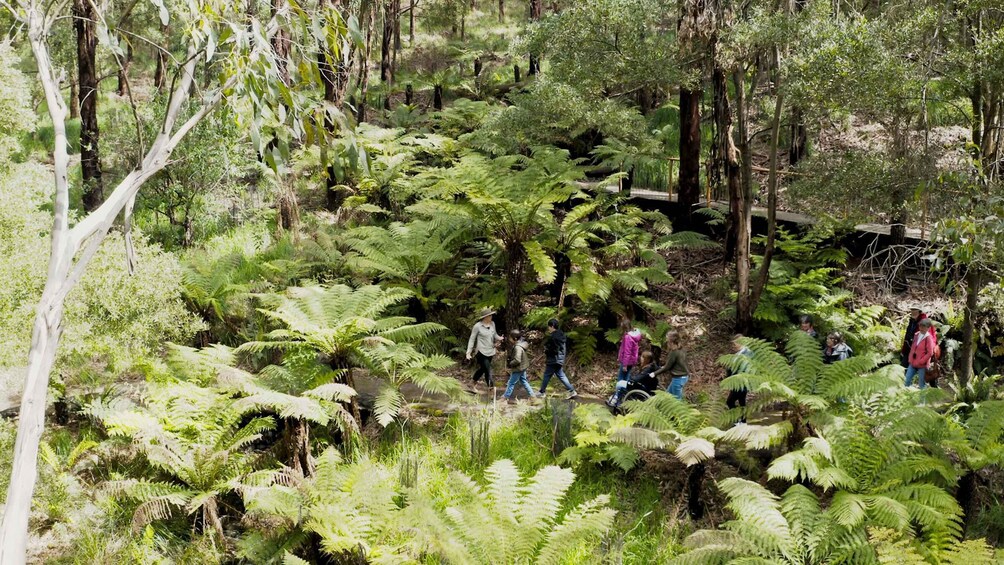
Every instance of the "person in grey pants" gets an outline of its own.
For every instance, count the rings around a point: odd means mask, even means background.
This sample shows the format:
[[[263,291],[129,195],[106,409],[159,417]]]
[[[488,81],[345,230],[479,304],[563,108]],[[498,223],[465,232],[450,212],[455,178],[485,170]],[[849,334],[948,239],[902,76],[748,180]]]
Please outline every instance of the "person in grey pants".
[[[467,348],[466,359],[470,361],[474,357],[477,367],[472,377],[475,384],[483,376],[486,386],[495,387],[491,366],[498,344],[504,339],[497,333],[492,317],[495,311],[487,308],[481,310],[479,314],[479,320],[472,328]]]

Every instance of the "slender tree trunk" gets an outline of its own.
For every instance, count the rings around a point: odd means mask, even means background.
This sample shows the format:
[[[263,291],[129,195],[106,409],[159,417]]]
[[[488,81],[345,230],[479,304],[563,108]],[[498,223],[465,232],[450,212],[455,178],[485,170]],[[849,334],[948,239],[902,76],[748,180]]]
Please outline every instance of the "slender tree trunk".
[[[347,53],[335,53],[323,45],[318,55],[318,64],[319,72],[324,91],[324,100],[333,109],[341,109],[344,103],[345,94],[349,84],[352,72],[351,64],[355,59],[352,49]],[[326,167],[325,187],[326,209],[333,212],[338,210],[345,197],[344,192],[338,188],[338,180],[336,170],[332,164]],[[320,7],[334,9],[342,15],[348,17],[345,13],[346,0],[320,0]],[[328,135],[333,135],[336,130],[336,123],[332,116],[325,111],[324,120],[324,127]],[[323,159],[327,161],[326,144],[322,147]]]
[[[394,4],[393,0],[384,0],[383,7],[383,22],[381,39],[380,81],[389,90],[393,80],[391,66],[391,51],[394,32],[393,18]]]
[[[750,291],[752,182],[751,159],[748,137],[746,97],[743,70],[737,70],[733,75],[733,81],[736,93],[737,136],[740,144],[738,152],[734,144],[734,136],[730,135],[727,143],[732,147],[726,147],[726,167],[729,178],[731,219],[735,226],[735,259],[737,302],[736,330],[747,335],[752,330],[753,318]],[[737,172],[739,177],[738,182],[730,180]],[[733,167],[740,170],[729,173]],[[739,162],[735,155],[739,152]]]
[[[531,22],[539,21],[542,15],[542,0],[530,0],[530,18]],[[532,76],[536,76],[540,69],[539,55],[534,53],[529,53],[529,64],[528,75]]]
[[[983,274],[974,267],[967,272],[965,277],[966,287],[966,299],[962,331],[962,344],[959,380],[961,386],[964,388],[974,373],[974,360],[977,343],[977,338],[975,328],[979,294],[983,286]]]
[[[361,55],[360,66],[360,74],[358,84],[359,97],[356,107],[356,118],[358,123],[366,122],[366,113],[369,77],[369,63],[372,52],[375,18],[374,9],[370,9],[364,16],[366,19],[366,34],[365,49]]]
[[[755,313],[765,287],[769,279],[770,268],[775,251],[776,243],[776,222],[777,202],[780,134],[783,105],[783,93],[779,91],[776,94],[773,120],[771,125],[770,154],[768,177],[768,195],[767,242],[762,262],[759,271],[756,283],[753,289],[750,304],[751,315]]]
[[[738,200],[741,192],[740,183],[740,169],[738,151],[735,146],[733,138],[733,122],[728,94],[728,87],[724,70],[717,66],[712,72],[712,83],[714,94],[714,115],[716,127],[716,157],[719,162],[717,168],[722,172],[730,200],[730,214],[728,230],[726,241],[726,261],[732,261],[735,257],[738,238],[738,217],[740,216],[741,204]]]
[[[169,27],[165,25],[161,25],[161,33],[163,37],[163,44],[155,51],[156,59],[156,64],[154,78],[154,85],[158,90],[162,90],[165,86],[166,82],[166,76],[167,56],[169,32]]]
[[[83,208],[88,212],[96,209],[103,201],[103,186],[99,150],[99,131],[97,110],[98,98],[98,79],[96,57],[97,40],[96,33],[96,16],[92,2],[86,0],[73,0],[74,26],[77,42],[77,63],[79,88],[81,125],[80,138],[81,174],[83,189]]]
[[[499,0],[498,5],[498,15],[499,23],[504,23],[505,19],[505,0]]]
[[[417,5],[417,0],[411,0],[410,4],[409,17],[409,45],[413,46],[415,42],[415,13]]]
[[[130,68],[133,57],[133,50],[131,42],[127,44],[126,55],[122,61],[118,73],[117,94],[122,97],[125,97],[129,95],[128,73]]]
[[[70,94],[69,117],[71,119],[76,119],[80,117],[79,100],[79,88],[77,79],[75,73],[70,80]]]
[[[807,130],[803,113],[799,107],[793,107],[791,113],[790,137],[789,156],[788,154],[789,166],[794,166],[798,163],[805,157],[807,150]]]
[[[701,118],[700,106],[703,95],[701,89],[693,90],[681,88],[679,96],[680,106],[680,132],[679,149],[680,161],[678,195],[678,202],[684,209],[688,222],[694,206],[699,203],[701,192],[700,180],[701,136],[700,122]]]
[[[890,231],[890,244],[894,246],[903,246],[906,241],[906,226],[908,219],[907,201],[909,196],[907,188],[900,182],[895,182],[891,191],[892,209]],[[892,126],[893,157],[896,162],[903,162],[907,155],[908,145],[906,126],[903,121],[897,118]]]

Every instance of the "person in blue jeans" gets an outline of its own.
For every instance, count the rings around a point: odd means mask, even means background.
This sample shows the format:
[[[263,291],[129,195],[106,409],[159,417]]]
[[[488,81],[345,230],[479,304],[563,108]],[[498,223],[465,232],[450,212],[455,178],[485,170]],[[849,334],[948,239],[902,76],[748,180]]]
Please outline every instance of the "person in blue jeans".
[[[672,331],[667,334],[666,341],[667,358],[664,366],[651,374],[652,377],[657,378],[664,373],[668,373],[672,379],[666,391],[683,401],[683,389],[689,378],[686,362],[686,353],[683,349],[679,332]]]
[[[528,352],[528,343],[523,339],[520,330],[512,330],[509,335],[513,343],[513,346],[509,353],[507,365],[511,372],[506,389],[503,396],[503,400],[510,401],[517,383],[522,384],[531,398],[535,398],[536,395],[527,378],[527,372],[530,362]]]
[[[555,375],[568,391],[568,399],[577,397],[577,392],[569,381],[563,370],[566,356],[566,336],[560,329],[558,320],[552,317],[547,324],[547,330],[548,334],[545,340],[544,348],[546,357],[546,365],[542,383],[539,394],[544,395],[550,380]]]
[[[917,323],[917,330],[913,338],[908,360],[909,364],[905,374],[905,387],[911,387],[915,376],[918,380],[920,389],[927,388],[926,375],[936,355],[937,345],[932,328],[933,324],[929,318],[924,318]]]

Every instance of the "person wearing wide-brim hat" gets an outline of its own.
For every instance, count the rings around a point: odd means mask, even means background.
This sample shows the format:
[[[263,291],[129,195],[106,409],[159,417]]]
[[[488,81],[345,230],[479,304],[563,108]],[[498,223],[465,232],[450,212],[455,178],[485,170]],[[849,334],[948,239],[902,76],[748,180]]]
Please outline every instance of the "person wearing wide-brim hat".
[[[466,355],[467,360],[475,359],[477,367],[472,377],[474,384],[483,376],[486,385],[494,388],[494,383],[491,366],[498,344],[503,340],[502,336],[498,335],[492,317],[497,312],[490,308],[483,308],[478,314],[479,321],[473,325],[469,340]]]

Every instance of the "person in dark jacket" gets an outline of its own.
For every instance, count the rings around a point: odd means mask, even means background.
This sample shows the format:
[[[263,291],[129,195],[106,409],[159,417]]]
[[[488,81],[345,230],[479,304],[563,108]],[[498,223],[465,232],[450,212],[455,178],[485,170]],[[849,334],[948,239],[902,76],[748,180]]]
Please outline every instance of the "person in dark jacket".
[[[544,349],[546,357],[546,365],[542,383],[539,393],[541,395],[545,394],[547,387],[552,376],[556,376],[567,390],[569,399],[576,397],[577,393],[565,374],[563,370],[566,356],[566,336],[560,329],[558,320],[553,318],[547,322],[547,337],[545,338]]]
[[[623,401],[624,397],[630,389],[642,389],[650,393],[654,391],[658,388],[658,380],[651,375],[658,369],[658,364],[654,362],[654,356],[651,351],[644,351],[641,355],[639,365],[630,373],[626,379],[617,381],[615,392],[606,402],[609,407],[617,409]]]
[[[747,372],[749,368],[749,359],[753,357],[753,352],[742,343],[743,334],[736,334],[733,339],[733,347],[736,354],[740,356],[740,362],[737,366],[727,369],[727,377]],[[746,410],[748,393],[748,389],[744,387],[737,390],[730,390],[726,402],[727,407],[731,410],[736,408],[737,406],[742,407],[742,413],[740,417],[739,423],[746,423]]]
[[[686,363],[686,351],[682,349],[681,336],[677,331],[672,331],[667,334],[666,339],[667,358],[664,366],[651,374],[652,378],[657,378],[664,373],[668,373],[672,379],[666,391],[675,396],[680,400],[683,400],[683,387],[689,379],[688,371]]]

